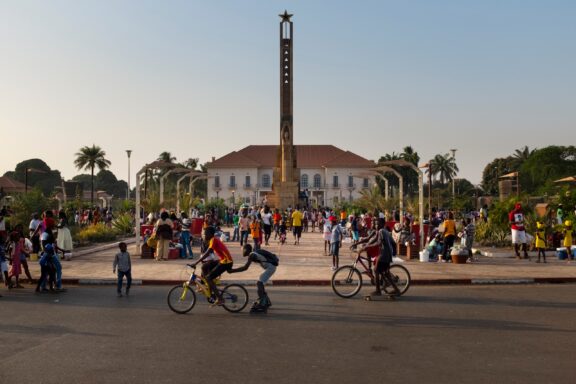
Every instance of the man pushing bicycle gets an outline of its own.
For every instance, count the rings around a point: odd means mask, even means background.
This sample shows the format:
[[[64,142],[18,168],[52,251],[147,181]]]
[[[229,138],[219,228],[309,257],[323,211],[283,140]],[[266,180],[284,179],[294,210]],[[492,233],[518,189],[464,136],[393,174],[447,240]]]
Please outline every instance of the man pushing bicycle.
[[[205,276],[206,281],[213,295],[216,295],[215,305],[222,305],[224,301],[217,289],[214,280],[220,276],[225,272],[230,272],[233,265],[233,259],[228,249],[219,238],[215,237],[215,228],[211,226],[205,228],[204,233],[207,249],[196,263],[191,264],[193,267],[204,260],[208,258],[213,251],[218,256],[219,261]]]
[[[250,312],[266,312],[268,307],[272,305],[270,300],[265,290],[264,286],[271,277],[274,274],[279,263],[278,257],[274,253],[261,249],[254,250],[250,244],[245,244],[243,247],[243,256],[248,258],[246,263],[244,266],[230,270],[229,273],[234,273],[246,271],[253,262],[260,265],[264,270],[258,279],[257,286],[258,300],[253,305]]]

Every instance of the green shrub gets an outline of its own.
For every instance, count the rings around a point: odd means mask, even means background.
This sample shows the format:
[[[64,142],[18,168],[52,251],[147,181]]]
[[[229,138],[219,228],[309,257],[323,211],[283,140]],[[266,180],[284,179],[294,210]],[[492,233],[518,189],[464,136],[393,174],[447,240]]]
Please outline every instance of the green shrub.
[[[124,213],[115,218],[112,222],[112,227],[120,234],[125,235],[129,235],[134,234],[134,224],[132,219],[132,215],[128,213]]]
[[[97,224],[88,226],[80,230],[77,236],[77,239],[80,244],[84,244],[92,242],[104,242],[111,241],[115,240],[118,233],[116,229],[109,227],[102,223]]]

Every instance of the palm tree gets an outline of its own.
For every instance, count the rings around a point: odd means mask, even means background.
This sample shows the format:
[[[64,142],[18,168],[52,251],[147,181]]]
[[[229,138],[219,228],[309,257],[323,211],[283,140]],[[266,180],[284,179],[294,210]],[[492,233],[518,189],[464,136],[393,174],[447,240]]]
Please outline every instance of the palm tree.
[[[97,167],[101,170],[104,170],[110,166],[111,162],[105,158],[106,153],[98,146],[93,145],[92,147],[85,146],[80,149],[78,153],[75,154],[76,158],[74,163],[78,170],[83,168],[86,170],[90,169],[91,173],[91,205],[93,205],[94,189],[94,168]]]
[[[446,181],[451,181],[459,170],[457,166],[454,158],[449,154],[442,155],[438,154],[431,161],[431,172],[434,177],[439,176],[441,184],[444,185]]]
[[[516,149],[512,157],[512,166],[515,170],[519,170],[523,163],[531,156],[534,151],[535,150],[530,150],[528,146],[524,146],[524,148],[520,149]]]
[[[176,157],[172,156],[170,152],[164,151],[159,156],[157,160],[172,164],[173,163],[176,161]]]
[[[417,166],[420,160],[420,157],[417,152],[415,152],[413,148],[411,146],[407,146],[403,148],[403,153],[400,154],[401,159],[405,160]]]

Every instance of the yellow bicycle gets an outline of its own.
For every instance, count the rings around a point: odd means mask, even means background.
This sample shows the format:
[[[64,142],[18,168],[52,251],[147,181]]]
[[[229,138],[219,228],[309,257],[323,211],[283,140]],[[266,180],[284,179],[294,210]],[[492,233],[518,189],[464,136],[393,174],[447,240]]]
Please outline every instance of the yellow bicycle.
[[[170,309],[179,314],[184,314],[190,311],[196,303],[196,292],[202,294],[209,303],[213,304],[216,299],[206,281],[203,277],[196,275],[195,271],[196,267],[190,264],[186,265],[192,269],[190,277],[187,281],[170,289],[167,296],[167,302]],[[241,312],[246,306],[249,299],[247,290],[242,285],[236,284],[227,284],[222,287],[217,289],[223,300],[222,308],[230,312]]]

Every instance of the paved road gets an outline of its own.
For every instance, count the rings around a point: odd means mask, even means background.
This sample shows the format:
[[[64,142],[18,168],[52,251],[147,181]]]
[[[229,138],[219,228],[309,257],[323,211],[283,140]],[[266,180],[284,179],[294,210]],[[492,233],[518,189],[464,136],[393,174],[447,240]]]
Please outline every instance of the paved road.
[[[131,297],[117,298],[113,287],[71,287],[68,293],[35,295],[28,290],[13,290],[0,299],[1,316],[0,341],[3,353],[0,362],[0,383],[174,383],[197,382],[220,383],[380,383],[384,382],[427,383],[480,383],[497,382],[520,383],[572,383],[576,372],[574,349],[576,342],[576,324],[575,285],[530,285],[526,286],[452,286],[412,287],[406,296],[397,301],[365,302],[359,297],[348,300],[338,298],[326,287],[271,287],[270,292],[274,305],[267,315],[233,314],[199,303],[189,315],[177,315],[169,311],[164,301],[167,286],[135,287]]]

